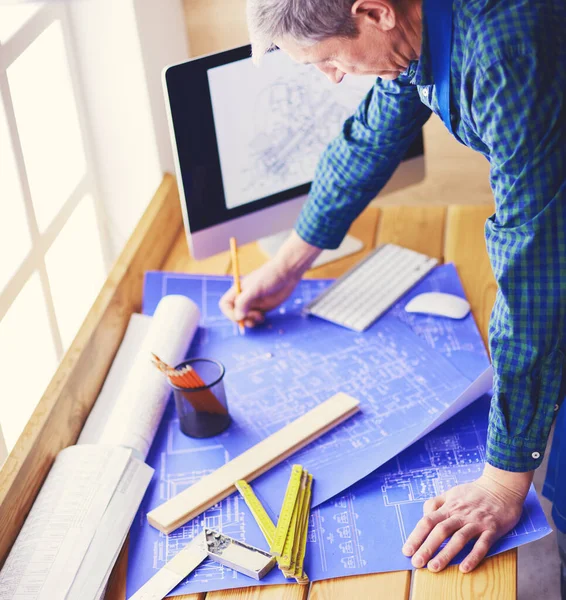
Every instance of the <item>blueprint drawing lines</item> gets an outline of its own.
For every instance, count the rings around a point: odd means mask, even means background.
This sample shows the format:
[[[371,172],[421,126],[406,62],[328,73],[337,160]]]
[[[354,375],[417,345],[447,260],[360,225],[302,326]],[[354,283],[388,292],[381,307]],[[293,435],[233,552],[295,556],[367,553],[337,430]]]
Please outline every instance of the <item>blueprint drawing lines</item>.
[[[423,502],[455,485],[474,481],[484,466],[489,397],[476,402],[402,452],[403,443],[450,399],[459,380],[464,384],[484,370],[486,356],[473,320],[436,324],[395,316],[396,306],[365,334],[356,334],[320,320],[301,317],[302,306],[329,284],[322,281],[303,282],[283,306],[270,314],[266,327],[239,337],[236,328],[221,315],[216,302],[232,282],[229,278],[204,278],[151,272],[146,278],[144,312],[152,314],[161,296],[172,292],[187,295],[200,305],[204,321],[190,352],[219,359],[227,366],[228,407],[235,420],[225,434],[200,441],[181,435],[172,400],[169,404],[147,460],[156,471],[131,531],[127,594],[131,595],[206,525],[265,549],[265,541],[241,497],[235,493],[167,537],[147,524],[146,513],[241,451],[340,388],[361,399],[363,419],[352,419],[311,446],[317,450],[309,455],[308,447],[291,458],[312,470],[322,500],[310,515],[305,569],[313,581],[334,577],[411,568],[410,560],[401,553],[403,543],[421,517]],[[492,548],[493,554],[544,536],[550,531],[535,493],[530,491],[519,525]],[[199,592],[250,585],[250,580],[222,566],[206,562],[177,588],[175,594]],[[256,480],[252,486],[275,520],[291,468],[283,464]],[[446,264],[427,285],[455,293],[461,290],[454,268]],[[261,581],[261,585],[285,581],[276,569]],[[339,492],[331,494],[326,482],[338,479]],[[359,474],[381,460],[383,465],[363,477]]]
[[[435,268],[432,272],[412,289],[391,308],[390,314],[409,326],[428,345],[446,358],[467,377],[472,380],[489,365],[489,359],[481,336],[475,324],[472,313],[462,320],[456,320],[434,316],[406,313],[404,309],[407,303],[418,294],[429,292],[441,292],[453,294],[465,298],[464,292],[453,264],[446,264]]]
[[[280,309],[269,314],[265,326],[248,330],[245,336],[234,335],[232,323],[221,316],[217,304],[219,297],[231,284],[231,278],[209,277],[201,278],[171,274],[155,274],[155,283],[146,278],[146,292],[150,287],[160,290],[159,294],[184,293],[201,305],[205,285],[207,290],[203,313],[203,331],[195,340],[189,352],[193,356],[214,357],[226,366],[225,382],[233,424],[220,438],[232,458],[339,391],[345,392],[360,400],[362,411],[292,457],[318,476],[312,503],[316,506],[365,476],[396,454],[414,439],[468,387],[470,381],[446,359],[432,349],[404,323],[389,314],[383,317],[364,333],[353,332],[319,319],[301,316],[303,307],[322,287],[319,282],[303,280],[294,293]],[[278,490],[284,487],[289,463],[272,469],[257,481],[259,492],[273,511],[278,510],[280,502]]]
[[[221,466],[228,460],[227,452],[216,438],[197,440],[189,438],[181,433],[173,402],[171,398],[147,460],[156,470],[131,530],[127,584],[127,596],[131,595],[171,559],[205,527],[217,530],[229,536],[268,550],[267,545],[244,501],[239,495],[235,494],[216,504],[202,514],[168,535],[163,534],[149,525],[146,518],[146,513]],[[250,579],[214,561],[206,560],[173,591],[176,595],[187,593],[246,586],[250,586]],[[277,569],[261,581],[267,584],[286,582]]]
[[[404,451],[363,480],[351,487],[346,493],[323,504],[313,511],[308,541],[307,566],[318,577],[332,577],[412,568],[410,560],[401,553],[402,546],[422,515],[422,505],[428,499],[441,494],[455,485],[472,482],[482,473],[485,456],[485,447],[489,398],[485,396]],[[516,527],[492,546],[489,556],[547,535],[551,530],[547,523],[533,487],[525,504],[522,516]],[[470,549],[471,544],[454,559],[453,564],[459,563]]]
[[[306,182],[311,180],[319,157],[325,147],[339,132],[343,123],[354,111],[369,89],[369,85],[360,88],[344,87],[343,94],[330,94],[317,78],[313,78],[311,72],[300,67],[294,67],[294,76],[281,77],[262,89],[255,98],[253,127],[254,133],[249,142],[249,167],[243,170],[243,190],[253,197],[261,197],[266,194],[263,188],[267,180],[283,190],[288,181]]]

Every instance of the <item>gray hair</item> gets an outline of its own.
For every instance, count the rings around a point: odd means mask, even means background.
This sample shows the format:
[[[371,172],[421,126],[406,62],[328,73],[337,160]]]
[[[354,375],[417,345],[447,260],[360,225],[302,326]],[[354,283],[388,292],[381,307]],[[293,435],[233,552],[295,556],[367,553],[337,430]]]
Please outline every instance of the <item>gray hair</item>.
[[[308,45],[333,37],[354,37],[359,33],[350,10],[355,0],[247,0],[247,15],[248,27],[252,44],[252,52],[255,62],[259,61],[266,52],[273,48],[273,40],[284,37],[290,37],[296,42]]]

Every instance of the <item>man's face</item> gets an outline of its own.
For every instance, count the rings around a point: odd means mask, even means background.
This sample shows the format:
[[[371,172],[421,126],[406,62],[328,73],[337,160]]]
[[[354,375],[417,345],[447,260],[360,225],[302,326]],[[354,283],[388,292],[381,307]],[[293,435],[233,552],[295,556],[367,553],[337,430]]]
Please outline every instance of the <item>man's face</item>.
[[[295,61],[305,64],[313,64],[333,82],[340,83],[346,74],[359,75],[374,75],[386,79],[395,79],[408,68],[410,61],[418,58],[417,44],[414,37],[406,32],[411,30],[404,27],[404,23],[398,19],[393,27],[384,28],[376,25],[376,21],[367,14],[357,19],[358,36],[354,38],[341,38],[335,37],[310,45],[301,44],[290,38],[279,39],[274,42]],[[419,33],[417,41],[421,40]]]

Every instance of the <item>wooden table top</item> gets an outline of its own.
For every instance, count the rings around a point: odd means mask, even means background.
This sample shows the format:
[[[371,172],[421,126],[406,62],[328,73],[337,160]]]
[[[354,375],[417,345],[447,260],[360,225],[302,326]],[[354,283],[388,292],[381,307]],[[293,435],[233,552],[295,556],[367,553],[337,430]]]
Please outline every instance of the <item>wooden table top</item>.
[[[58,452],[75,442],[95,401],[123,336],[132,312],[140,311],[144,271],[157,269],[189,273],[230,274],[229,252],[199,262],[189,259],[181,218],[178,194],[174,178],[167,175],[121,255],[32,417],[0,472],[0,567],[6,557]],[[456,265],[477,324],[486,342],[489,318],[495,297],[496,286],[486,252],[483,231],[485,220],[493,211],[492,207],[459,205],[447,206],[370,206],[353,224],[350,232],[364,242],[364,251],[309,272],[308,277],[336,277],[358,261],[378,243],[392,242],[419,251]],[[389,600],[429,600],[441,598],[463,600],[516,600],[516,551],[512,550],[487,560],[472,573],[464,575],[454,566],[434,575],[425,569],[349,577],[313,583],[309,586],[290,585],[255,587],[177,597],[182,600],[364,600],[374,598]],[[112,573],[106,596],[107,600],[124,600],[127,560],[127,543]],[[240,268],[244,275],[266,260],[254,243],[240,248]]]
[[[389,206],[381,208],[370,206],[354,223],[350,232],[364,242],[364,250],[354,255],[310,271],[306,277],[332,278],[338,276],[357,262],[377,244],[391,242],[431,255],[444,262],[452,262],[456,265],[478,326],[486,342],[488,322],[496,291],[496,286],[486,252],[483,231],[485,220],[494,210],[488,206],[432,206]],[[338,600],[381,598],[389,600],[424,600],[441,598],[477,600],[483,598],[516,599],[516,551],[510,551],[487,560],[472,574],[462,575],[456,567],[451,567],[440,573],[432,574],[425,570],[408,571],[349,577],[313,583],[309,588],[294,585],[257,587],[181,596],[179,600],[287,600]],[[209,274],[231,274],[230,255],[226,252],[203,261],[195,261],[189,258],[184,231],[181,229],[162,267],[166,271]],[[241,247],[239,252],[240,268],[243,275],[263,264],[266,259],[254,243]],[[113,600],[123,599],[123,594],[111,594],[106,597]]]

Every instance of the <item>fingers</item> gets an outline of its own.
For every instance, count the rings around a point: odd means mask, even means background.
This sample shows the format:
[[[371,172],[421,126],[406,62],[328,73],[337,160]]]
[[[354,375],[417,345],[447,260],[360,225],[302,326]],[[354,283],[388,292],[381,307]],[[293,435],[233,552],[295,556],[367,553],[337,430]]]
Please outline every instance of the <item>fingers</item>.
[[[235,320],[240,320],[248,318],[253,300],[256,299],[257,294],[255,289],[252,288],[248,289],[244,289],[240,294],[235,297],[233,304],[234,308],[233,313]],[[255,312],[260,312],[256,310]]]
[[[493,530],[482,530],[480,523],[462,525],[460,517],[448,517],[438,509],[436,512],[429,513],[423,517],[403,547],[403,552],[409,556],[408,547],[417,548],[412,559],[413,566],[417,568],[428,566],[429,570],[435,572],[444,569],[457,554],[472,540],[479,535],[478,539],[470,552],[460,566],[460,570],[465,573],[474,569],[485,557],[491,546],[497,539],[497,533]],[[447,538],[451,538],[445,546],[434,556],[438,549]],[[427,530],[431,531],[428,535],[424,534]]]
[[[423,514],[425,515],[438,509],[444,504],[445,500],[445,494],[432,498],[429,498],[423,505]]]
[[[403,553],[407,556],[412,556],[415,552],[423,543],[429,534],[436,525],[446,519],[446,515],[440,509],[426,514],[417,524],[415,528],[408,538],[402,549]]]
[[[425,566],[433,556],[444,541],[461,528],[463,524],[461,519],[455,516],[446,518],[440,510],[435,513],[430,513],[424,516],[422,522],[432,517],[436,519],[443,519],[436,523],[430,532],[421,543],[419,548],[415,553],[412,559],[412,563],[414,567],[419,568]],[[421,531],[426,531],[424,526]],[[440,517],[436,516],[440,513]]]
[[[522,499],[512,495],[502,498],[490,492],[489,485],[479,481],[461,484],[450,489],[444,495],[428,500],[423,506],[424,515],[408,538],[402,550],[406,556],[412,556],[412,566],[419,568],[427,564],[430,571],[440,571],[463,550],[466,544],[477,538],[472,550],[465,558],[459,569],[464,573],[472,570],[481,562],[496,539],[511,529],[519,519],[515,517],[522,505]],[[446,539],[448,542],[440,549]]]
[[[450,562],[473,538],[478,536],[480,532],[480,528],[472,524],[468,524],[463,527],[454,533],[444,548],[439,551],[437,555],[429,561],[427,565],[428,569],[435,572],[444,569]]]
[[[250,304],[253,298],[253,294],[249,292],[243,292],[237,296],[235,287],[231,287],[220,299],[219,304],[221,310],[225,316],[234,321],[238,321],[243,320],[246,327],[253,327],[262,323],[265,318],[263,312],[257,309],[250,308]]]
[[[232,320],[236,320],[234,316],[234,303],[236,296],[236,290],[233,285],[221,298],[219,302],[219,306],[221,310],[225,316]]]
[[[264,322],[265,317],[262,311],[250,309],[248,312],[244,321],[244,325],[249,328],[252,328]]]
[[[474,569],[485,557],[489,549],[497,539],[496,531],[490,530],[482,533],[474,545],[472,550],[460,565],[460,571],[466,573]]]

